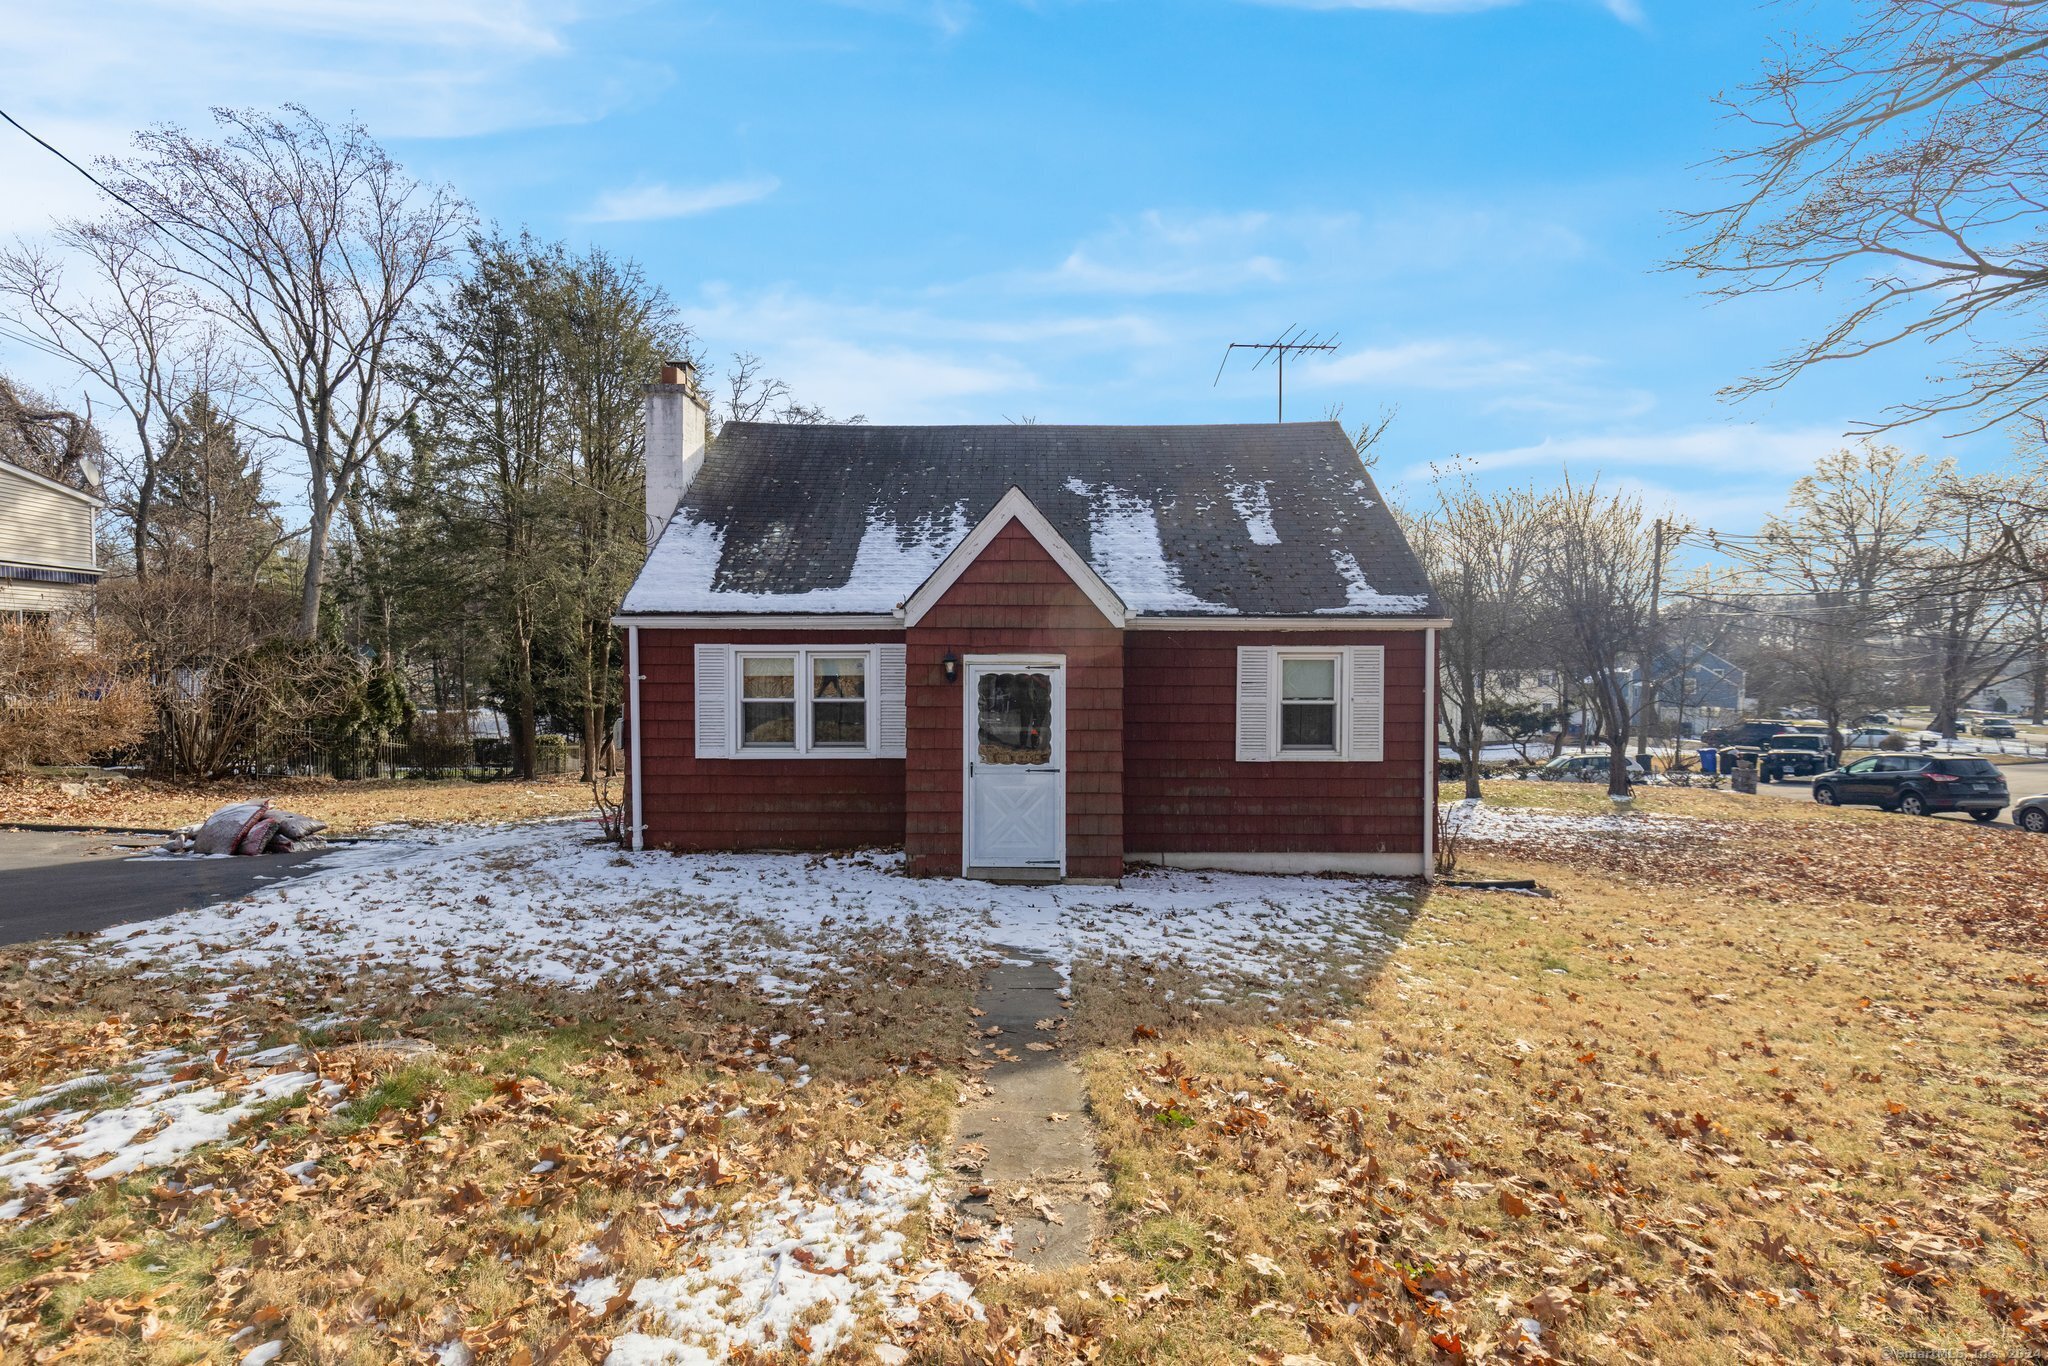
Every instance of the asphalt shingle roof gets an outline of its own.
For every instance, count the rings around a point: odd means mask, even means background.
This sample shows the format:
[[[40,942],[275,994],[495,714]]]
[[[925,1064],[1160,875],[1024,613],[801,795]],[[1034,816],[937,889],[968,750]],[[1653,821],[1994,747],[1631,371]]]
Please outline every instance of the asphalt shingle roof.
[[[1014,484],[1137,615],[1162,616],[1430,617],[1439,614],[1424,572],[1342,429],[1334,422],[1253,425],[1103,426],[1014,425],[930,427],[730,423],[713,439],[697,476],[624,602],[624,614],[879,613],[901,604]]]

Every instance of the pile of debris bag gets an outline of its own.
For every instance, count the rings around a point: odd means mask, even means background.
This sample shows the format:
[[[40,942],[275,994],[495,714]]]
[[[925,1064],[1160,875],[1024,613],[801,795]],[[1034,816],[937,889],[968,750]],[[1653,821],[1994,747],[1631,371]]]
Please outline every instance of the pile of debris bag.
[[[237,803],[218,809],[201,822],[181,830],[165,845],[169,851],[211,855],[253,855],[286,852],[323,845],[316,835],[327,828],[326,823],[310,817],[274,809],[269,801]]]

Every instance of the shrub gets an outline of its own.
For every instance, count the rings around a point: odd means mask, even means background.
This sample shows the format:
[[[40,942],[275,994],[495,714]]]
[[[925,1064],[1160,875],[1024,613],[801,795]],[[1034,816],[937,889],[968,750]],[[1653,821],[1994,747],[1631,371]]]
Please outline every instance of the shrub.
[[[123,660],[102,650],[87,637],[58,625],[32,622],[0,625],[0,770],[40,765],[81,763],[140,742],[148,727],[151,713],[148,692],[143,680],[123,672]]]

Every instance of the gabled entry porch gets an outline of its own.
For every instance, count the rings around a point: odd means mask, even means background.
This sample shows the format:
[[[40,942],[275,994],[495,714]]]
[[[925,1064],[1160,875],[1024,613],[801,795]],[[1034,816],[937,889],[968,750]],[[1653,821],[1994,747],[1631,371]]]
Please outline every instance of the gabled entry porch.
[[[904,607],[908,663],[905,848],[913,873],[1010,881],[1115,881],[1123,868],[1123,605],[1019,491],[1012,489]]]

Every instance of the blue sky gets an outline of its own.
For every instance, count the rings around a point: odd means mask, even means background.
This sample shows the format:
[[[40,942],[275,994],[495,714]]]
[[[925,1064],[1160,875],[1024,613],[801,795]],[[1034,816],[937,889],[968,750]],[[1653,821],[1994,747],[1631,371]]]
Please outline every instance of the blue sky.
[[[0,70],[10,112],[77,155],[118,150],[128,129],[153,120],[198,121],[208,104],[302,101],[329,118],[358,114],[419,174],[452,182],[496,222],[636,256],[673,295],[712,356],[754,350],[805,399],[877,421],[1260,421],[1272,416],[1272,378],[1240,361],[1212,388],[1223,345],[1298,325],[1344,337],[1335,359],[1290,369],[1290,417],[1399,409],[1382,461],[1382,482],[1414,489],[1434,466],[1462,457],[1491,482],[1599,473],[1703,524],[1747,528],[1850,423],[1917,389],[1940,356],[1900,354],[1814,376],[1771,400],[1729,406],[1715,392],[1827,316],[1823,297],[1708,306],[1691,280],[1654,269],[1675,248],[1669,210],[1711,202],[1715,187],[1696,167],[1726,136],[1711,97],[1750,78],[1773,35],[1813,7],[1667,0],[773,0],[625,4],[559,0],[110,0],[16,14]],[[89,209],[90,189],[2,128],[0,231],[34,234],[53,212]],[[1975,465],[1999,457],[1996,435],[1956,444],[1923,427],[1901,440]],[[57,379],[36,356],[0,349],[0,363],[39,380]]]

